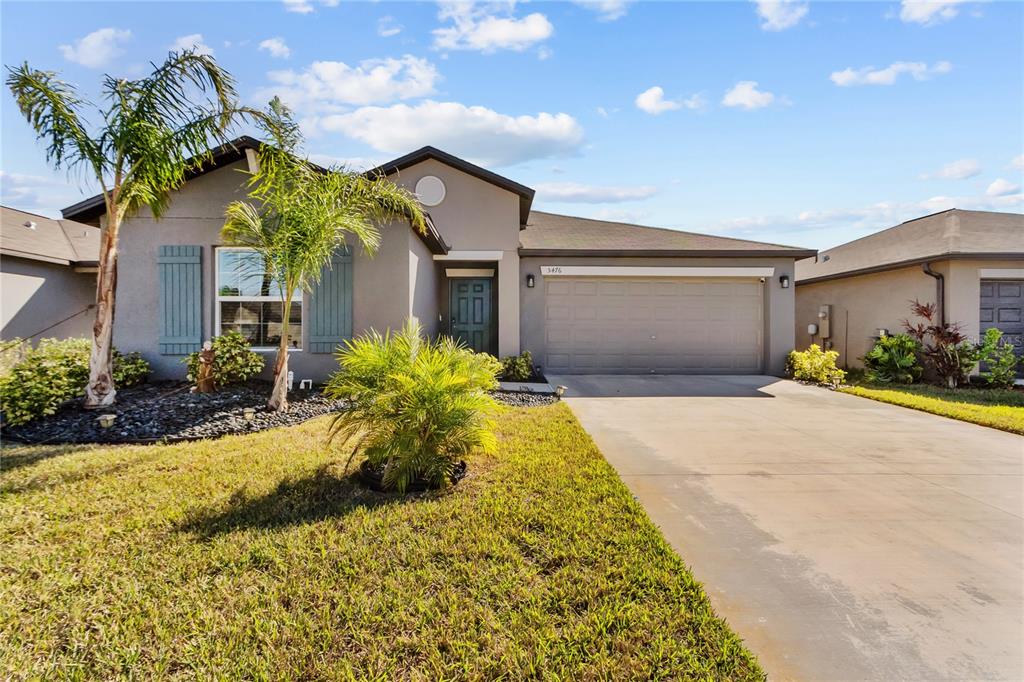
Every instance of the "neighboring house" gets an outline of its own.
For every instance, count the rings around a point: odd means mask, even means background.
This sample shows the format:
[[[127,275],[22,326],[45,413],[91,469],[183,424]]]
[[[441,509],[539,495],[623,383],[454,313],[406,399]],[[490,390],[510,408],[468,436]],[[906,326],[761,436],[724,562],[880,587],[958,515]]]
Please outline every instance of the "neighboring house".
[[[815,254],[811,250],[531,211],[534,190],[436,149],[427,147],[372,170],[417,193],[430,216],[428,233],[419,235],[407,223],[385,226],[380,250],[372,259],[358,247],[339,255],[318,286],[295,301],[291,365],[297,379],[323,380],[337,367],[333,353],[341,342],[368,329],[395,329],[412,316],[431,334],[452,334],[475,349],[506,357],[528,349],[547,373],[781,373],[794,341],[794,261]],[[257,347],[272,352],[279,340],[281,304],[271,293],[272,283],[254,272],[251,252],[222,245],[219,235],[228,202],[245,197],[245,172],[254,166],[258,140],[243,138],[215,151],[214,159],[176,192],[160,222],[145,212],[127,221],[122,232],[114,344],[123,351],[142,351],[160,376],[181,376],[181,355],[199,348],[202,341],[231,328],[241,331]],[[94,198],[65,209],[64,216],[90,223],[103,219],[103,200]]]
[[[823,252],[797,263],[797,302],[796,331],[797,347],[802,349],[814,342],[837,349],[845,366],[862,366],[861,357],[871,348],[881,328],[893,334],[904,331],[903,320],[912,319],[910,301],[937,304],[946,321],[959,323],[968,337],[977,338],[989,327],[997,327],[1024,352],[1024,215],[953,209],[909,221]],[[810,334],[807,327],[817,325],[817,333]]]
[[[100,231],[96,227],[68,220],[55,220],[6,207],[0,207],[0,293],[1,338],[5,340],[16,338],[36,340],[43,338],[91,337]]]

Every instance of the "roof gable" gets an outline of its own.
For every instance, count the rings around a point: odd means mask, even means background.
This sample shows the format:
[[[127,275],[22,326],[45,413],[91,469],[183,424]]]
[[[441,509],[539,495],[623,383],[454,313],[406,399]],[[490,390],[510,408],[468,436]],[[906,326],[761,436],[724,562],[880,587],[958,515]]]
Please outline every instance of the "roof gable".
[[[505,190],[518,195],[520,199],[520,225],[525,226],[528,220],[534,196],[534,190],[519,183],[431,146],[427,146],[364,172],[369,177],[393,174],[429,159],[435,160]]]

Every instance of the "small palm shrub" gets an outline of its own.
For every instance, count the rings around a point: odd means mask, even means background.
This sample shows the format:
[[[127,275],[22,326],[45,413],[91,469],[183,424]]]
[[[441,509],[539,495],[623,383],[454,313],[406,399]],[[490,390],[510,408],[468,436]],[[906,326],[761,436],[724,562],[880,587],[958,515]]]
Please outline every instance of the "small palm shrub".
[[[501,379],[508,381],[525,381],[531,378],[534,374],[534,369],[532,355],[529,351],[523,351],[519,356],[508,356],[501,361]]]
[[[862,359],[865,367],[865,380],[874,383],[891,383],[910,384],[920,379],[923,369],[918,360],[922,347],[919,341],[905,333],[889,336],[882,336]]]
[[[22,358],[0,380],[0,406],[6,423],[12,426],[22,424],[43,416],[54,414],[64,401],[83,395],[88,378],[88,367],[91,341],[87,339],[74,338],[70,339],[42,339],[35,348],[26,349]],[[150,370],[149,364],[137,353],[122,354],[115,349],[113,374],[115,385],[126,388],[146,380]]]
[[[1003,332],[995,328],[988,328],[985,333],[981,348],[982,361],[985,369],[980,373],[989,386],[1005,388],[1012,387],[1016,378],[1016,369],[1020,361],[1017,355],[1013,344],[1003,339]]]
[[[214,384],[220,386],[239,383],[259,374],[263,370],[265,362],[264,357],[251,349],[248,340],[237,331],[232,330],[213,338],[211,345],[214,352],[213,372]],[[199,352],[194,352],[183,360],[187,365],[187,379],[195,383],[199,370]]]
[[[373,467],[383,471],[383,486],[404,492],[413,482],[422,481],[433,487],[443,486],[451,479],[460,458],[477,448],[490,451],[497,445],[489,415],[497,405],[488,392],[496,388],[500,363],[490,355],[474,353],[449,337],[434,341],[422,337],[421,326],[410,320],[400,332],[380,334],[374,331],[347,342],[338,355],[340,370],[329,379],[323,392],[329,397],[348,401],[349,406],[333,418],[329,433],[330,439],[356,443],[353,456],[361,451]]]
[[[823,351],[817,344],[813,344],[805,351],[791,351],[787,359],[787,373],[797,380],[828,386],[837,386],[844,380],[846,373],[837,367],[838,352],[833,350]]]

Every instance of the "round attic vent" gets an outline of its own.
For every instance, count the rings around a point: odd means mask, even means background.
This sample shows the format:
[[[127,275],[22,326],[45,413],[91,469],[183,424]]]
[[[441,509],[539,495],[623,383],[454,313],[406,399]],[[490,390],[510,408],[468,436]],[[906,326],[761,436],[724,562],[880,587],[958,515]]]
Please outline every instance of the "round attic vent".
[[[446,189],[444,184],[441,179],[435,176],[428,175],[421,178],[415,185],[415,193],[422,204],[432,207],[438,205],[444,200],[446,193]]]

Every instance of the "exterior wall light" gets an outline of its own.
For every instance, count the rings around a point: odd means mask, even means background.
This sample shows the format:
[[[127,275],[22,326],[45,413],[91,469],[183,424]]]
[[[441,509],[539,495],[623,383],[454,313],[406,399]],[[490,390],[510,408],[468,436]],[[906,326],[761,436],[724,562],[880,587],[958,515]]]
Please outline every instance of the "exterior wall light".
[[[782,289],[788,289],[790,285],[790,277],[787,275],[782,275],[779,279],[780,284]]]
[[[527,274],[526,280],[526,284],[527,288],[535,288],[535,276],[532,274]]]

